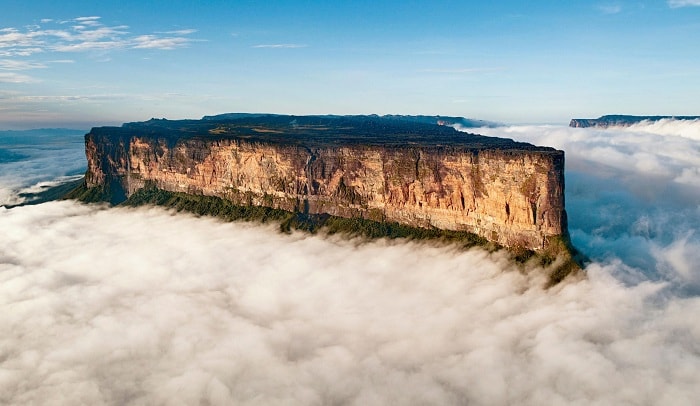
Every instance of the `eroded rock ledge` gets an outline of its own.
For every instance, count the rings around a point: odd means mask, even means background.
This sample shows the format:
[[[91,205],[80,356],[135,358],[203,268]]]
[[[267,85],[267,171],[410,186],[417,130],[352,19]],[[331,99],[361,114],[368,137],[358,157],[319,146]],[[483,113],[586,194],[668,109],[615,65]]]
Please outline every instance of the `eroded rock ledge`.
[[[564,152],[550,148],[460,132],[450,127],[375,116],[321,116],[238,115],[207,118],[203,120],[154,120],[115,127],[94,128],[86,137],[87,170],[86,185],[89,189],[108,190],[111,203],[119,203],[147,186],[166,191],[221,198],[236,204],[268,207],[307,214],[327,214],[338,217],[394,222],[414,227],[470,232],[507,247],[543,250],[554,240],[567,234],[564,201]]]

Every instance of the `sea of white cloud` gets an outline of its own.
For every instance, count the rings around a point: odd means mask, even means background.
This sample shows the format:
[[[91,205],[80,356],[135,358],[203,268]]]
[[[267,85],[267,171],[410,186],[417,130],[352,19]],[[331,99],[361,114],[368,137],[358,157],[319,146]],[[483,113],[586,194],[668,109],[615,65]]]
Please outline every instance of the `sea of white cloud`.
[[[567,204],[574,243],[592,258],[584,277],[544,290],[545,270],[521,271],[500,254],[395,241],[363,242],[298,233],[282,235],[272,226],[222,222],[153,208],[117,209],[65,201],[0,210],[0,389],[0,404],[185,404],[360,404],[590,405],[629,404],[693,405],[700,397],[700,324],[695,316],[700,310],[700,187],[691,175],[700,169],[700,143],[695,137],[645,129],[574,129],[550,126],[483,128],[479,132],[563,148],[567,154]]]
[[[14,131],[0,131],[0,206],[26,203],[27,199],[23,194],[40,192],[47,187],[53,186],[75,178],[84,173],[86,166],[84,147],[84,131],[76,130],[46,130]]]

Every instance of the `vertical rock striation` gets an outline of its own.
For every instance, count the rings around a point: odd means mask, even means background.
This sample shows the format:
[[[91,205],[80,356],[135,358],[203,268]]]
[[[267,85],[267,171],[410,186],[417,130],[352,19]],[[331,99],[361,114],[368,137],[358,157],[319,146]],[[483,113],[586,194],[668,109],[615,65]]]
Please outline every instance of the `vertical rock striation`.
[[[458,132],[452,128],[403,122],[373,117],[255,117],[251,118],[196,121],[155,120],[116,127],[96,128],[86,135],[87,187],[110,188],[113,203],[124,199],[139,189],[152,186],[169,191],[220,197],[242,205],[258,205],[307,213],[323,213],[343,217],[358,217],[379,221],[394,221],[413,226],[472,232],[505,246],[516,246],[537,250],[547,248],[550,238],[567,234],[564,205],[564,153],[554,149]]]

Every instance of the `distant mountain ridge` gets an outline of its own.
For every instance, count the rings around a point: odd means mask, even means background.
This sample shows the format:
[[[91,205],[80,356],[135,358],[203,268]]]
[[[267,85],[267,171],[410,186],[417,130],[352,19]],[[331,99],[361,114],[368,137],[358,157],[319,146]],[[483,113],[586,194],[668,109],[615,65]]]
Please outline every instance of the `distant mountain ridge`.
[[[0,130],[0,148],[11,146],[17,147],[19,145],[40,145],[48,143],[63,142],[83,142],[83,137],[87,131],[82,130],[59,128],[44,128],[42,129],[18,130]]]
[[[653,122],[659,121],[663,119],[686,120],[693,120],[700,119],[700,116],[664,116],[660,115],[652,116],[616,115],[605,115],[595,119],[572,119],[570,122],[569,127],[580,128],[599,127],[597,128],[618,127],[626,127],[646,121]]]
[[[85,133],[88,131],[80,129],[60,128],[38,128],[34,129],[12,130],[0,130],[0,135],[6,135],[23,134],[25,135],[50,133],[55,134],[73,134],[76,132],[80,132]]]

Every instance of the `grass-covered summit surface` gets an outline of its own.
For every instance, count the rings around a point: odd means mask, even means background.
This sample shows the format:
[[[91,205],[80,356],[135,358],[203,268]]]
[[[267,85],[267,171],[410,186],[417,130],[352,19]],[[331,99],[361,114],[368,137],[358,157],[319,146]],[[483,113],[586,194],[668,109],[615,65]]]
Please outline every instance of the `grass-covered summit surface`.
[[[297,116],[289,115],[233,113],[210,117],[200,120],[179,120],[153,119],[142,122],[125,123],[120,127],[97,127],[90,130],[93,136],[121,138],[138,135],[158,138],[174,143],[182,139],[200,139],[204,140],[227,139],[236,139],[273,144],[292,145],[309,147],[358,146],[369,146],[402,147],[411,146],[428,148],[489,149],[540,151],[556,151],[549,147],[540,147],[510,139],[478,135],[459,131],[448,125],[427,122],[421,115],[410,121],[410,116],[383,116],[369,115],[347,116],[326,115],[320,116]]]

